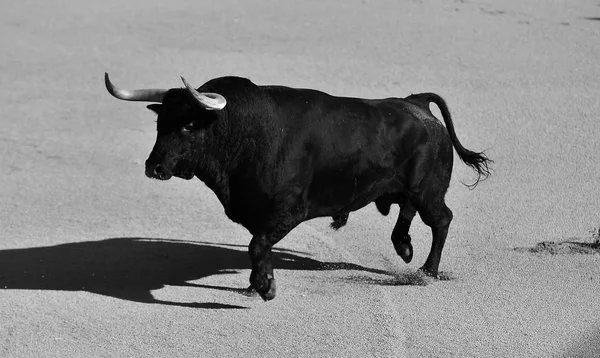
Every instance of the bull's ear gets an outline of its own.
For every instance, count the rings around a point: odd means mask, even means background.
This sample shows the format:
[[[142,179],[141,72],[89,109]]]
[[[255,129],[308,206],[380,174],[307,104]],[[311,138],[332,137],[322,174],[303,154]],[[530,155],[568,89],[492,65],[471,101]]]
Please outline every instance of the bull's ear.
[[[158,115],[162,107],[162,104],[154,103],[147,106],[148,109],[154,112]]]

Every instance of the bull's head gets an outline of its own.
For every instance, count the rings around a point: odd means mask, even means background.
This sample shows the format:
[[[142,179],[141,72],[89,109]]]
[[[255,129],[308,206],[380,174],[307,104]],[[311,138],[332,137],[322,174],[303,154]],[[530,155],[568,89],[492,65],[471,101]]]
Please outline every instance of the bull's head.
[[[158,115],[157,124],[157,139],[155,145],[146,162],[146,175],[151,178],[167,180],[174,176],[186,179],[192,179],[200,156],[199,149],[208,127],[216,120],[217,116],[213,111],[222,110],[226,104],[226,99],[217,93],[201,92],[195,89],[182,77],[186,89],[147,89],[125,90],[116,88],[110,81],[107,73],[105,73],[105,82],[108,92],[115,97],[122,100],[134,101],[155,102],[147,107]]]

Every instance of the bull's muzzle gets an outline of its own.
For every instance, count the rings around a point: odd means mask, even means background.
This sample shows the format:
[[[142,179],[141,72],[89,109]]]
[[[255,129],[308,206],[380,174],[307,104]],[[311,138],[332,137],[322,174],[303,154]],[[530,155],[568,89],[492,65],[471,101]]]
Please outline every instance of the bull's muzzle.
[[[146,169],[145,173],[147,177],[155,179],[163,180],[167,180],[171,178],[172,177],[172,173],[166,169],[163,165],[159,164],[150,164],[146,163]]]

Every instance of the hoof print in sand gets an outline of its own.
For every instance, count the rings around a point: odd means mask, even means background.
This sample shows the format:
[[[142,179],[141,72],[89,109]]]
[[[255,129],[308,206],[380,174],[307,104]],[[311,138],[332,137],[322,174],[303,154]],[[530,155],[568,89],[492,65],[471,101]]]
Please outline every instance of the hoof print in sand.
[[[539,243],[533,247],[520,247],[514,248],[514,251],[521,252],[538,253],[554,255],[561,254],[600,254],[600,242],[590,242],[568,241],[559,242],[547,241]]]

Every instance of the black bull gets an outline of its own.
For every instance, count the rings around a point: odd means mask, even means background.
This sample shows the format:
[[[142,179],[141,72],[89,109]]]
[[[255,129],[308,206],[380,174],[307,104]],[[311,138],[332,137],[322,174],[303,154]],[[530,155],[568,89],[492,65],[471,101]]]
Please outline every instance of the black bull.
[[[303,221],[318,217],[332,216],[334,229],[345,225],[349,213],[374,202],[381,213],[387,216],[393,203],[400,206],[400,214],[392,233],[392,241],[395,249],[405,262],[410,262],[413,254],[409,229],[416,212],[431,229],[433,238],[430,252],[421,270],[432,276],[437,276],[442,251],[453,215],[443,200],[450,182],[453,163],[453,146],[461,160],[478,173],[477,182],[489,175],[488,165],[491,161],[484,154],[471,151],[462,146],[457,138],[446,102],[434,93],[422,93],[403,98],[369,99],[335,97],[319,91],[278,86],[258,86],[245,78],[227,77],[212,79],[196,90],[183,79],[186,88],[127,90],[116,89],[105,75],[107,90],[115,97],[125,100],[158,102],[147,107],[158,114],[156,143],[146,163],[146,176],[164,180],[174,176],[186,179],[198,177],[216,194],[230,219],[244,226],[253,236],[249,248],[252,271],[249,284],[266,300],[274,298],[276,293],[271,256],[272,247]],[[446,127],[429,111],[431,101],[441,110]]]

